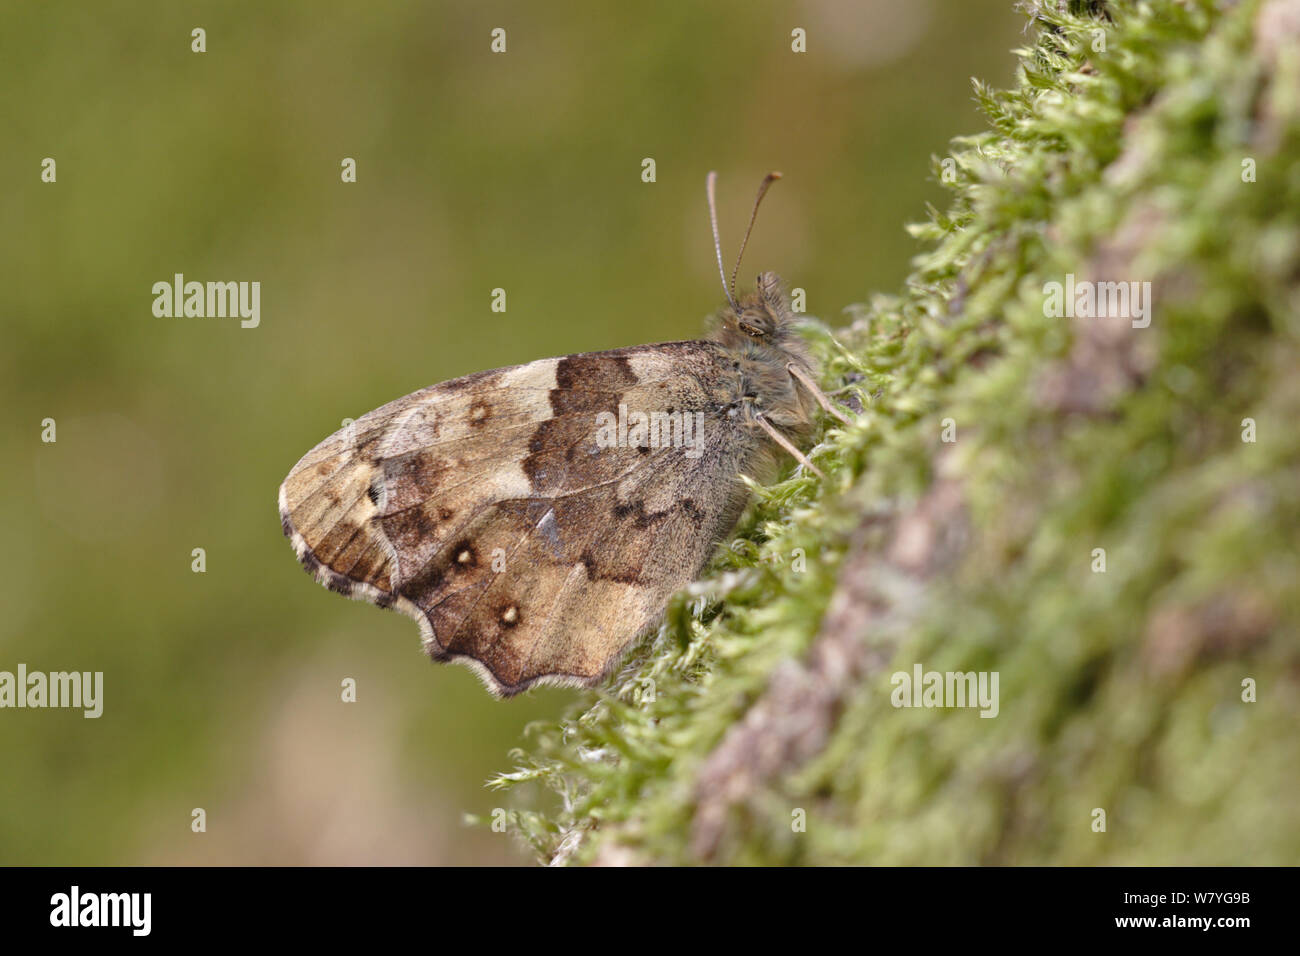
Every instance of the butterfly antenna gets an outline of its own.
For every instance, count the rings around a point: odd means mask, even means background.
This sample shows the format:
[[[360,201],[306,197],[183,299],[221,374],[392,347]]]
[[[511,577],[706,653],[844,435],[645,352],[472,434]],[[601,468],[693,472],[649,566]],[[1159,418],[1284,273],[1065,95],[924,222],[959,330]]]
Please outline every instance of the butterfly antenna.
[[[773,171],[767,174],[759,188],[753,207],[749,224],[741,244],[735,265],[731,276],[729,297],[734,305],[735,301],[734,295],[736,279],[741,261],[756,219],[757,213],[762,200],[773,182],[782,177],[781,172]],[[720,253],[719,251],[719,260],[721,265]]]
[[[721,250],[716,205],[715,191],[717,175],[717,171],[709,171],[706,180],[706,188],[710,220],[716,256],[720,277],[724,291],[733,309],[739,309],[733,294],[728,288]],[[734,279],[731,287],[734,289]]]

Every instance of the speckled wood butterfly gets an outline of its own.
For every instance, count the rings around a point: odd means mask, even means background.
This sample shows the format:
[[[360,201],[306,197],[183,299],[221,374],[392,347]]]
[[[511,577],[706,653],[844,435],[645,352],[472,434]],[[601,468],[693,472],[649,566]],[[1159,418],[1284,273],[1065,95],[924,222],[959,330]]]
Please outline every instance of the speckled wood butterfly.
[[[768,174],[761,186],[729,285],[722,263],[714,195],[716,173],[706,179],[710,219],[726,301],[710,338],[571,355],[477,373],[425,388],[372,411],[317,445],[294,466],[278,491],[282,525],[304,566],[331,590],[399,610],[419,622],[425,649],[434,660],[468,663],[496,695],[509,696],[540,683],[592,686],[604,678],[628,648],[661,618],[670,596],[692,581],[738,520],[749,494],[739,475],[771,481],[783,448],[816,473],[796,445],[810,436],[817,405],[847,422],[817,387],[818,367],[794,329],[795,315],[775,273],[761,273],[754,293],[736,301],[735,277],[762,197],[779,173]]]

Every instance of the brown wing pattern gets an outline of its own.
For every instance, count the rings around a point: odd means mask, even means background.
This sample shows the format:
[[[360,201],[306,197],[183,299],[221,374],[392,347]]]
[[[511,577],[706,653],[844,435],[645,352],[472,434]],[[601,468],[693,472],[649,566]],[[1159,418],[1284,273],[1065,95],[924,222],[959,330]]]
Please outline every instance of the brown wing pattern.
[[[592,684],[605,676],[631,642],[655,623],[670,595],[692,580],[744,505],[745,492],[736,475],[746,470],[758,443],[720,410],[727,400],[723,351],[708,342],[685,342],[576,355],[475,375],[427,388],[375,410],[319,444],[295,466],[280,489],[281,520],[303,563],[331,589],[403,611],[420,623],[426,649],[433,658],[471,663],[495,693],[510,695],[538,682]],[[630,411],[704,413],[701,447],[598,447],[597,413],[618,414],[620,404]]]

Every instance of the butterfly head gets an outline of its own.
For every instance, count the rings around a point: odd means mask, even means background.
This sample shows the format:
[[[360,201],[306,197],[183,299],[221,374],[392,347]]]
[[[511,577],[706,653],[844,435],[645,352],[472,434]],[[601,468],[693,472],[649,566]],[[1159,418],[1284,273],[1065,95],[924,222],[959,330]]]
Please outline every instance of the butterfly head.
[[[794,352],[793,358],[802,358],[802,349],[796,346],[802,341],[794,331],[796,319],[778,276],[772,272],[764,272],[758,276],[755,292],[725,306],[718,315],[716,340],[727,347],[749,352],[748,347]]]

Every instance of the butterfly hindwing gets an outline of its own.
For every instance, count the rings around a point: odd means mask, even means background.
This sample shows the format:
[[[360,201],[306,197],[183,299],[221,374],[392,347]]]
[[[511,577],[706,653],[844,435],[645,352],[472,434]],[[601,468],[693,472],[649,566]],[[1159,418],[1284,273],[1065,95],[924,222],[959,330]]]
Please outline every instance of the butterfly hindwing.
[[[746,496],[738,477],[756,454],[756,438],[727,418],[726,353],[711,342],[681,342],[567,356],[474,375],[423,389],[369,413],[321,443],[295,466],[280,489],[282,521],[303,563],[329,588],[398,609],[418,620],[430,656],[470,662],[496,693],[513,694],[537,682],[592,684],[608,673],[626,647],[658,619],[669,596],[693,579],[737,516]],[[598,414],[618,415],[623,410],[678,413],[702,422],[695,447],[612,445],[598,441]]]

